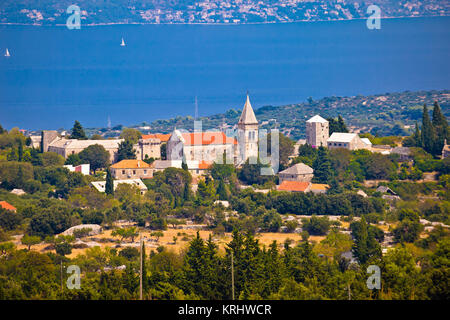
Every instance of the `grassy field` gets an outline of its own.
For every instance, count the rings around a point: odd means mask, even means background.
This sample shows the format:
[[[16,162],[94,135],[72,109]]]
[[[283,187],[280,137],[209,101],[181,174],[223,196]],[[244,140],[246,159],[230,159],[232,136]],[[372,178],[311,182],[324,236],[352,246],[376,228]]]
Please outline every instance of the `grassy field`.
[[[148,253],[160,246],[164,246],[176,252],[180,252],[188,247],[189,241],[196,236],[197,231],[190,229],[169,228],[164,231],[164,235],[157,240],[149,234],[153,231],[142,229],[141,234],[145,242],[146,252]],[[139,246],[139,237],[135,238],[133,243],[129,238],[120,243],[118,237],[111,236],[112,230],[104,230],[104,232],[98,235],[83,238],[82,241],[87,243],[92,242],[96,242],[101,247],[109,247],[113,248],[120,244],[120,249],[129,246]],[[268,247],[275,240],[281,248],[286,239],[292,240],[292,245],[297,243],[302,240],[300,234],[294,233],[260,233],[255,236],[259,241],[260,245]],[[219,248],[219,252],[224,253],[226,244],[231,241],[231,233],[226,233],[223,235],[212,235],[213,240]],[[42,253],[49,252],[54,252],[54,250],[48,250],[49,244],[41,243],[32,247],[31,249]],[[72,253],[66,257],[73,258],[85,252],[86,248],[81,249],[72,249]],[[212,231],[200,230],[199,233],[202,239],[207,240]],[[312,241],[319,242],[325,238],[324,236],[310,236],[308,240]],[[20,239],[14,241],[18,249],[26,249],[27,247],[21,244]],[[114,242],[107,241],[110,239],[116,240]],[[174,237],[178,237],[175,244]]]

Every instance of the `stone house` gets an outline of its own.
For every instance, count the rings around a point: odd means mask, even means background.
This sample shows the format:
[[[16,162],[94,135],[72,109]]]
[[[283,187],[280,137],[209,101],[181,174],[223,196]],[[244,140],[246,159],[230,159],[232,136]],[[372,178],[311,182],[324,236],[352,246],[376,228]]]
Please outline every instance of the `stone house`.
[[[303,163],[298,163],[280,172],[279,173],[279,181],[280,185],[283,181],[303,181],[310,182],[313,177],[313,169],[307,165]]]
[[[114,164],[110,168],[112,177],[115,179],[145,179],[153,177],[153,170],[151,166],[147,163],[141,160],[137,160],[131,159],[133,160],[123,160]]]

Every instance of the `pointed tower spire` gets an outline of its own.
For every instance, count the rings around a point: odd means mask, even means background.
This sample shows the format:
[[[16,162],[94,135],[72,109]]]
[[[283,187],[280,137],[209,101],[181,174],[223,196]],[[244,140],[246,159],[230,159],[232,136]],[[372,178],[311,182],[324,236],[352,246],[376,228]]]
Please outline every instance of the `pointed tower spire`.
[[[240,118],[238,124],[258,124],[258,122],[255,115],[252,107],[250,101],[249,96],[247,91],[247,98]]]

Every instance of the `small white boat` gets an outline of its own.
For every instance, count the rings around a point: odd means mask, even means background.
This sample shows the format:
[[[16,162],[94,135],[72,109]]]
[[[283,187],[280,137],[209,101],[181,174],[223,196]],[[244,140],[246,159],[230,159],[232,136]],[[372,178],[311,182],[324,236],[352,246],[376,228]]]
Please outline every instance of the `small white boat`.
[[[8,48],[6,48],[6,52],[4,56],[6,57],[10,57],[10,54]]]
[[[121,46],[126,46],[124,39],[122,38]]]

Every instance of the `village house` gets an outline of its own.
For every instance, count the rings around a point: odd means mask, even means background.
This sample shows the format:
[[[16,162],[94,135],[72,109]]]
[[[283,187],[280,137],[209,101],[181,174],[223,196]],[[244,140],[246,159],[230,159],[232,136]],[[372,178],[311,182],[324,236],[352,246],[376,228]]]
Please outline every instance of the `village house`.
[[[114,190],[116,190],[119,185],[122,184],[126,184],[130,185],[135,186],[140,190],[140,194],[143,195],[148,190],[147,186],[143,183],[141,179],[124,179],[120,180],[114,180]],[[93,181],[95,182],[91,182],[91,185],[98,191],[104,193],[106,185],[106,181]]]
[[[90,173],[90,165],[89,163],[87,164],[83,164],[75,166],[71,165],[65,165],[63,166],[69,170],[69,171],[74,172],[79,172],[83,174],[84,175],[89,175]]]
[[[153,170],[149,164],[141,160],[123,160],[114,164],[110,168],[112,177],[115,179],[145,179],[153,177]]]
[[[16,212],[17,210],[16,208],[7,202],[5,201],[0,201],[0,207],[6,210],[13,211],[11,212]]]
[[[280,172],[279,173],[279,181],[280,185],[283,181],[303,181],[310,182],[313,177],[313,169],[307,165],[303,163],[298,163]]]
[[[350,150],[366,149],[370,149],[371,146],[363,142],[359,136],[355,133],[341,133],[335,132],[328,138],[327,143],[328,149],[332,149],[343,148]]]

